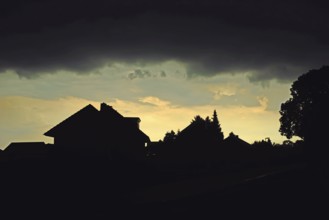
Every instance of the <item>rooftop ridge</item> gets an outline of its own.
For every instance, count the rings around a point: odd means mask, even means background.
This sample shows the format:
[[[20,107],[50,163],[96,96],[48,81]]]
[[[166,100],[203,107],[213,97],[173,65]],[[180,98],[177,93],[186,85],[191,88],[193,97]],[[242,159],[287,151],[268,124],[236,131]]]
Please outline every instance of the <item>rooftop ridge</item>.
[[[88,110],[91,111],[95,111],[99,112],[98,111],[93,105],[89,104],[88,105],[84,107],[78,111],[67,118],[63,120],[63,121],[56,125],[52,128],[43,134],[46,136],[53,137],[52,135],[54,134],[51,134],[61,126],[66,123],[67,123],[67,121],[71,120],[76,117],[83,112]]]

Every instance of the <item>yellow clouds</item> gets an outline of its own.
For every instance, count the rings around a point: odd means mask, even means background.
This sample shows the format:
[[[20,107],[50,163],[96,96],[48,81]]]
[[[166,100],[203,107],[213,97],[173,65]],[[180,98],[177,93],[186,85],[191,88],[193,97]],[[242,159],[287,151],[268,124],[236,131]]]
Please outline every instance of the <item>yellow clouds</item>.
[[[251,143],[256,140],[260,140],[266,137],[271,137],[271,139],[277,142],[281,142],[283,139],[280,135],[278,131],[279,127],[279,113],[274,111],[268,111],[262,102],[257,106],[253,106],[249,107],[245,106],[232,106],[223,108],[219,108],[217,111],[225,136],[228,135],[228,132],[232,131],[237,134],[239,134],[242,138]]]
[[[143,103],[149,104],[160,107],[165,107],[169,105],[170,103],[170,102],[162,100],[157,97],[152,96],[148,96],[146,97],[140,98],[139,101]]]
[[[150,136],[151,140],[156,141],[163,138],[166,132],[172,130],[182,129],[189,124],[194,115],[198,114],[196,109],[191,109],[181,106],[174,105],[168,101],[166,101],[156,97],[149,96],[147,97],[143,97],[138,99],[138,101],[129,101],[125,100],[117,99],[113,102],[109,102],[116,110],[125,116],[130,117],[137,116],[141,118],[141,128],[146,134]]]
[[[224,96],[234,96],[237,92],[238,89],[237,85],[229,84],[228,85],[224,85],[220,86],[216,85],[212,85],[208,86],[208,90],[213,94],[213,98],[214,100],[218,100],[220,99]]]
[[[264,110],[266,110],[268,106],[268,102],[269,102],[268,98],[263,96],[258,96],[257,99],[260,105],[263,109]]]

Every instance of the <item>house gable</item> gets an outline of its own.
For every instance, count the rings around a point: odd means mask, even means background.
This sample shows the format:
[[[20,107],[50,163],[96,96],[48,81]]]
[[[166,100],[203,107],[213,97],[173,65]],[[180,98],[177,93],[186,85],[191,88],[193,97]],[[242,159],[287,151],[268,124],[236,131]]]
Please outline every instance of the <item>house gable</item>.
[[[98,111],[95,107],[90,104],[88,105],[77,112],[60,123],[45,133],[44,134],[45,136],[54,137],[64,133],[69,133],[74,132],[77,128],[79,131],[79,127],[94,126],[96,123],[95,118],[97,118],[97,115]]]
[[[239,136],[234,134],[232,131],[226,139],[224,139],[224,144],[227,146],[235,147],[244,148],[248,149],[251,145],[247,142],[239,138]]]

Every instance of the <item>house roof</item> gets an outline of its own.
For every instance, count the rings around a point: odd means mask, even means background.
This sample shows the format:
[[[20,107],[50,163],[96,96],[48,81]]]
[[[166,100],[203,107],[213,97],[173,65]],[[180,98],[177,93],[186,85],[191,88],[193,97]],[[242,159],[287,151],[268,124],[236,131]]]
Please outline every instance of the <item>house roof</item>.
[[[105,103],[101,103],[100,110],[100,112],[104,115],[101,117],[105,117],[110,118],[114,120],[119,120],[124,118],[124,116],[123,116],[118,112],[111,106],[110,106]]]
[[[123,126],[129,130],[132,131],[131,129],[139,135],[139,137],[148,142],[150,141],[149,137],[138,128],[138,126],[130,126],[134,123],[137,125],[141,120],[137,117],[127,117],[127,118],[123,116],[110,106],[102,102],[101,107],[99,112],[95,107],[90,104],[80,110],[57,125],[45,133],[43,134],[46,136],[54,137],[62,133],[69,132],[73,132],[77,130],[82,130],[87,127],[91,130],[95,130],[105,123],[105,125],[116,126]],[[119,127],[115,128],[119,130]]]
[[[238,147],[242,146],[242,147],[244,146],[249,147],[250,145],[249,143],[239,138],[239,136],[234,134],[232,131],[226,139],[224,139],[224,143],[227,145],[232,146],[240,146]]]
[[[198,121],[193,121],[187,126],[182,130],[180,132],[179,138],[184,137],[192,137],[199,134],[199,132],[205,129],[205,122],[202,120]]]
[[[57,134],[63,130],[68,130],[74,125],[81,125],[88,122],[87,120],[90,119],[97,117],[98,110],[93,106],[90,104],[88,105],[69,117],[45,133],[43,134],[46,136],[53,137]]]
[[[133,123],[140,123],[140,121],[141,121],[139,117],[125,117],[125,121],[126,120]]]
[[[142,131],[138,129],[137,130],[140,136],[143,140],[143,141],[148,142],[150,142],[150,139],[148,135],[147,135]]]

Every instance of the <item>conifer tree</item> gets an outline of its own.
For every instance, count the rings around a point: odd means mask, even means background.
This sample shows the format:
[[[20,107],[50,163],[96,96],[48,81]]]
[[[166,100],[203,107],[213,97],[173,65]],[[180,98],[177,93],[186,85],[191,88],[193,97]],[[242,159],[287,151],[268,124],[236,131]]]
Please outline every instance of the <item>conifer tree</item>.
[[[215,140],[218,141],[216,140],[220,141],[223,141],[224,137],[220,124],[218,119],[216,110],[215,109],[213,114],[211,124],[212,122],[212,130],[215,136]]]
[[[210,128],[212,123],[209,117],[207,116],[205,120],[205,129],[206,129]]]

